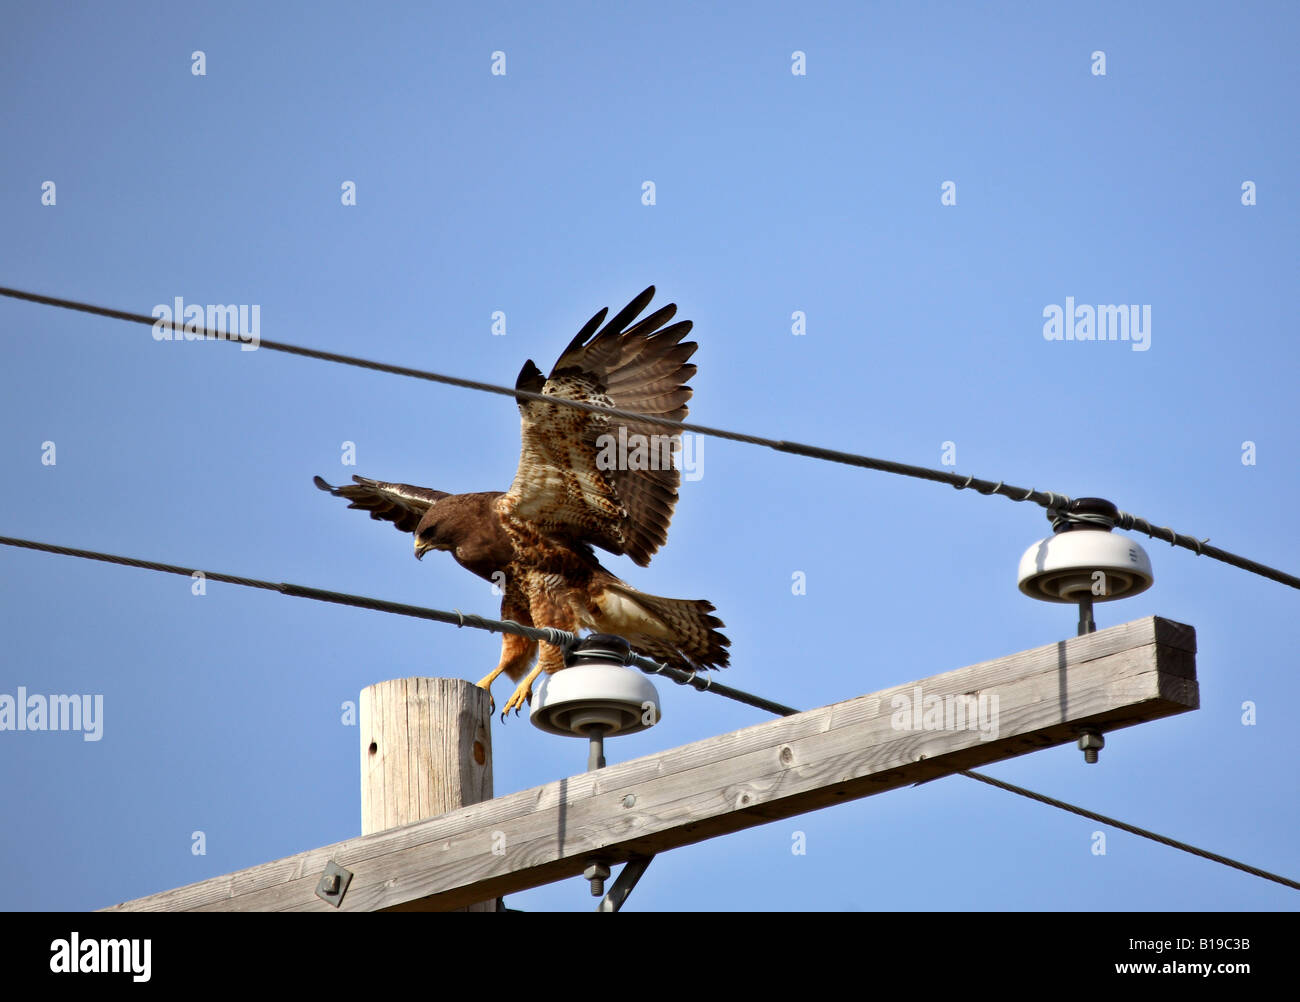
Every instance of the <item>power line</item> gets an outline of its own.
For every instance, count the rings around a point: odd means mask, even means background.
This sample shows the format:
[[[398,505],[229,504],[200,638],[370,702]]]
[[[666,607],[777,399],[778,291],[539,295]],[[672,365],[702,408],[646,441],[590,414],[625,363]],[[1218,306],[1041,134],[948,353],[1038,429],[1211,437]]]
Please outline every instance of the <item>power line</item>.
[[[1189,853],[1295,889],[1300,890],[1300,882],[1295,881],[1229,858],[1225,857],[1118,820],[970,770],[962,770],[959,774],[967,777],[1050,806],[1093,820]]]
[[[235,585],[273,591],[287,595],[420,618],[457,626],[513,634],[567,648],[580,640],[575,634],[552,628],[529,627],[510,620],[495,620],[454,610],[449,612],[287,583],[280,583],[216,572],[202,572],[205,578]],[[959,774],[1037,801],[1120,829],[1160,843],[1295,889],[1300,889],[1300,883],[1272,873],[1053,798],[968,770],[961,770]],[[660,674],[675,682],[741,702],[780,716],[793,716],[801,711],[635,654],[629,654],[626,662],[649,674]],[[0,536],[0,544],[16,547],[191,577],[197,570],[176,565],[5,536]]]
[[[1119,820],[994,778],[971,770],[960,770],[954,774],[967,777],[1061,810],[1093,820],[1154,841],[1159,843],[1300,891],[1300,882],[1261,869]],[[941,775],[924,781],[928,783],[945,777]],[[789,710],[785,715],[791,715],[801,711]]]
[[[274,351],[516,398],[541,401],[665,428],[675,432],[689,432],[768,448],[776,451],[949,485],[957,489],[971,489],[986,495],[999,495],[1017,502],[1032,501],[1049,510],[1049,518],[1072,503],[1069,496],[934,469],[815,446],[732,431],[690,422],[680,422],[634,412],[473,380],[280,342],[261,338],[260,347]],[[1300,577],[1210,545],[1204,540],[1160,526],[1121,510],[1114,521],[1119,528],[1133,530],[1300,590]],[[0,286],[1,296],[147,325],[185,331],[185,325],[148,316]],[[190,332],[206,339],[229,340],[230,335],[201,328]]]
[[[1300,883],[1290,879],[1142,828],[994,778],[971,770],[961,770],[954,774],[964,776],[1053,807],[1105,824],[1159,843],[1292,888],[1300,890]],[[923,781],[928,783],[944,777],[942,775]],[[791,715],[800,711],[790,710],[782,715]]]
[[[459,627],[470,627],[491,632],[508,633],[551,644],[567,650],[581,639],[575,633],[548,627],[541,628],[528,626],[510,620],[496,620],[472,614],[434,609],[282,582],[275,582],[188,567],[11,537],[0,536],[0,544],[16,547],[189,577],[201,572],[205,579],[246,587],[278,592],[286,595],[434,621]],[[780,715],[787,715],[798,712],[789,707],[714,681],[712,677],[682,670],[631,652],[625,662],[647,673],[661,675],[679,684],[686,685]]]

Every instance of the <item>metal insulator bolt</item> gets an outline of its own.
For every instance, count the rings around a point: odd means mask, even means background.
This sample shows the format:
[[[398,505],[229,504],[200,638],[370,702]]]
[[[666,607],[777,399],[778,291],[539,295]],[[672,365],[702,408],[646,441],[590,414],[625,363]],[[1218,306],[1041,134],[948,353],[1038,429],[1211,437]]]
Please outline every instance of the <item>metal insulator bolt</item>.
[[[1084,752],[1085,762],[1092,765],[1098,761],[1098,754],[1105,744],[1104,736],[1096,731],[1085,731],[1079,738],[1077,747]]]
[[[591,893],[593,897],[604,897],[604,883],[611,873],[609,866],[603,863],[595,862],[588,865],[584,872],[584,877],[590,881]]]

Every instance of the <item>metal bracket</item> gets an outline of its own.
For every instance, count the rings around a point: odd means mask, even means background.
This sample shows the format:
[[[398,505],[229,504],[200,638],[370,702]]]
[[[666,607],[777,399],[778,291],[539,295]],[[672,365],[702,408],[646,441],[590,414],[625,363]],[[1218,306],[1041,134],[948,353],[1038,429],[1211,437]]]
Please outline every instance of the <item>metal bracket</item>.
[[[614,884],[598,905],[597,912],[617,912],[633,889],[655,856],[632,857],[625,864]]]
[[[330,860],[319,882],[315,892],[318,897],[337,908],[341,903],[353,877],[353,873],[333,860]]]

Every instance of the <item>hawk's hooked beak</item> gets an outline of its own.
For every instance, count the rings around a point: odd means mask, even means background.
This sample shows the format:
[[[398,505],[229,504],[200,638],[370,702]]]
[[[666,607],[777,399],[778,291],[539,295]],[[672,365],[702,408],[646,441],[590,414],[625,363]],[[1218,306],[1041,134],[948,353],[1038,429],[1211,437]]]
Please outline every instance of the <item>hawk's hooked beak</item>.
[[[417,560],[421,560],[425,552],[434,548],[432,544],[426,541],[416,538],[414,548],[414,553]]]

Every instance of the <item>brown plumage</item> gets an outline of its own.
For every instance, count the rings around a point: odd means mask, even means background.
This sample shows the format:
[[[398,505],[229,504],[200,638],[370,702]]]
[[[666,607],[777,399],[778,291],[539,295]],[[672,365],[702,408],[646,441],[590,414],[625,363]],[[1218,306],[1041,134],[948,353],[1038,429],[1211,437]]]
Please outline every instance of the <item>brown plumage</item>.
[[[728,643],[708,601],[669,599],[638,592],[600,565],[591,547],[627,555],[643,567],[665,542],[681,476],[671,460],[681,441],[661,426],[520,398],[522,444],[518,471],[508,491],[456,494],[353,476],[354,484],[335,488],[316,476],[315,485],[414,535],[417,559],[429,550],[447,550],[463,567],[503,588],[501,618],[572,631],[587,628],[624,637],[637,652],[689,671],[728,665]],[[602,326],[607,310],[598,311],[566,348],[546,378],[529,359],[519,374],[515,388],[680,421],[686,417],[696,344],[680,340],[692,329],[689,320],[669,325],[677,309],[672,303],[633,323],[655,294],[651,286]],[[506,634],[498,667],[477,684],[487,689],[501,672],[520,683],[504,709],[519,711],[540,672],[563,668],[562,651],[543,642],[536,667],[528,673],[540,645]]]

